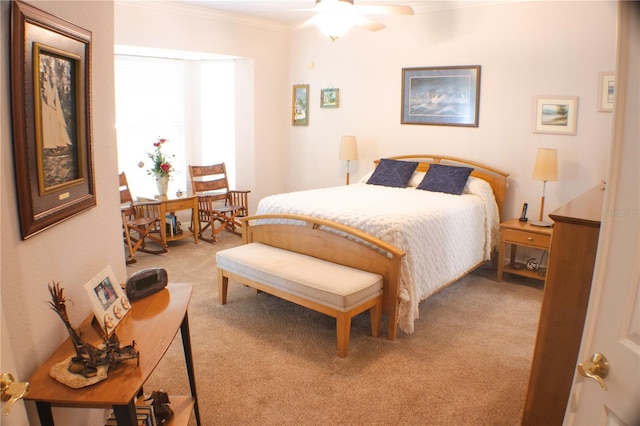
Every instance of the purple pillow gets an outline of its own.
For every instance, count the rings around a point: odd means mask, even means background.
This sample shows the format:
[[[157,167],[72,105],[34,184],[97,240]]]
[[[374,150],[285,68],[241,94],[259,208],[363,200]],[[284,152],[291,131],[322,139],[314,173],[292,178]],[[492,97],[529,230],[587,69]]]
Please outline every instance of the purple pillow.
[[[414,172],[418,165],[418,162],[412,161],[405,161],[386,159],[381,159],[378,165],[369,179],[368,178],[367,184],[378,185],[392,187],[398,187],[402,188],[406,187]]]
[[[442,164],[431,164],[425,176],[422,181],[416,188],[436,192],[440,192],[457,195],[461,194],[465,186],[469,176],[473,170],[473,168],[468,167],[441,165]]]

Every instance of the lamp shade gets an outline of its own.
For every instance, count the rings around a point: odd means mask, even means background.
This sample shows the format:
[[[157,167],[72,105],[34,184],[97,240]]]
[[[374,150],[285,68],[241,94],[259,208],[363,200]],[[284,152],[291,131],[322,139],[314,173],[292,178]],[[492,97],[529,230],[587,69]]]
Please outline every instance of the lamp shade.
[[[356,136],[342,136],[341,141],[339,155],[339,160],[357,160],[358,158]]]
[[[546,181],[558,181],[557,149],[539,148],[537,154],[532,178],[535,180]]]

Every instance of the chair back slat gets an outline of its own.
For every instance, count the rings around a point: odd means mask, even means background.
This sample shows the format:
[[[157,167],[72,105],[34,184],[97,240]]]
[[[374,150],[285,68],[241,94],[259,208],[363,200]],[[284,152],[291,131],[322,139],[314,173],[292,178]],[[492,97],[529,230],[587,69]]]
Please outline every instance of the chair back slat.
[[[197,194],[205,192],[216,191],[224,192],[226,194],[220,198],[224,198],[229,189],[225,163],[221,163],[219,164],[204,166],[197,166],[189,165],[189,169],[193,192]]]

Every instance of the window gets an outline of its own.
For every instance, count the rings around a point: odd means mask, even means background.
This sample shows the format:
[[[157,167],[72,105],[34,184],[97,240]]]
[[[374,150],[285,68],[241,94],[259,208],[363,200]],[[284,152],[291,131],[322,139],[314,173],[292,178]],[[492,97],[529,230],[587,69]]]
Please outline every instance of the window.
[[[155,179],[146,173],[151,161],[145,153],[153,151],[153,144],[160,136],[169,140],[163,147],[163,153],[170,155],[176,172],[172,177],[169,188],[170,195],[178,190],[187,191],[189,178],[188,164],[211,164],[224,161],[229,169],[230,180],[233,180],[235,165],[234,104],[233,61],[199,61],[116,55],[115,61],[116,117],[119,171],[125,171],[134,196],[152,198],[157,192]]]

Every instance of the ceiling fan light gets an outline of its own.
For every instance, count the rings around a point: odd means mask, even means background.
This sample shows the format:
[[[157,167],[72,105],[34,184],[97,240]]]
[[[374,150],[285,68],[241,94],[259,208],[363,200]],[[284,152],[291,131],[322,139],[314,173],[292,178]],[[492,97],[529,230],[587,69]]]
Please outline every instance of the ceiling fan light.
[[[323,34],[333,40],[341,37],[349,31],[354,24],[352,17],[348,14],[335,10],[330,10],[316,15],[314,19],[314,23]]]

